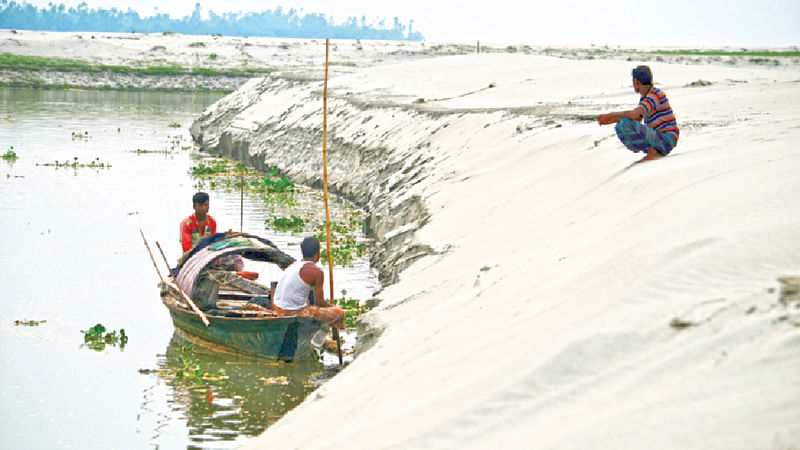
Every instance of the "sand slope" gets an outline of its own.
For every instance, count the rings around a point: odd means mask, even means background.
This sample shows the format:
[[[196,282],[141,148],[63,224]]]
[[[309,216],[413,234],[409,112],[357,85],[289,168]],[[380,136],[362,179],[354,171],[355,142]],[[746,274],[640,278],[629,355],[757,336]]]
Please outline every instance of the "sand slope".
[[[335,77],[330,83],[335,98],[352,100],[387,121],[386,104],[407,105],[422,97],[424,111],[449,111],[430,140],[434,174],[409,189],[422,196],[432,216],[413,238],[440,251],[415,262],[381,293],[382,305],[371,314],[387,326],[378,343],[250,445],[254,448],[502,448],[789,448],[800,444],[800,304],[780,302],[778,276],[800,274],[800,153],[797,149],[800,79],[798,67],[765,68],[652,64],[657,83],[668,93],[683,131],[676,152],[663,160],[630,166],[637,157],[622,148],[609,128],[587,119],[602,111],[633,108],[637,100],[627,75],[637,61],[576,61],[524,55],[471,55],[387,65]],[[420,118],[419,128],[389,131],[381,140],[401,152],[432,124]],[[354,140],[370,129],[355,122],[339,125],[337,138]],[[704,87],[686,86],[701,78],[713,83]]]

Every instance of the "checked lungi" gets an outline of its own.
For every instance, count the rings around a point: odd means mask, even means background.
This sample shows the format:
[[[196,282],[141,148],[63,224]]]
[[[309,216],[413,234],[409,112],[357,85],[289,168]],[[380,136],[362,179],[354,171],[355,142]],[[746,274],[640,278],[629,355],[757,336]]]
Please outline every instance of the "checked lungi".
[[[677,143],[675,136],[669,133],[661,133],[639,122],[624,117],[615,127],[616,134],[625,147],[634,152],[646,152],[651,147],[657,150],[661,155],[665,156],[674,148]]]
[[[344,323],[345,313],[343,309],[335,306],[329,307],[307,306],[298,310],[285,310],[274,305],[272,307],[279,317],[304,317],[313,319],[334,327],[338,329],[344,329]]]

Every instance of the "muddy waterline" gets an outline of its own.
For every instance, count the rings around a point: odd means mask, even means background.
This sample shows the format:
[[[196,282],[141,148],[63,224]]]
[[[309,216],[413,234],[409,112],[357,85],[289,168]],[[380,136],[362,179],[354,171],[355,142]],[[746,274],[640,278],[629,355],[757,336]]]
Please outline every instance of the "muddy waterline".
[[[12,148],[19,158],[15,161],[0,160],[0,250],[0,380],[0,448],[179,448],[183,447],[230,448],[263,431],[312,391],[335,361],[327,355],[323,362],[300,365],[270,365],[263,361],[204,353],[199,348],[187,349],[174,332],[168,313],[159,300],[156,274],[138,232],[141,228],[152,244],[158,240],[171,261],[179,255],[177,222],[191,213],[191,196],[197,182],[187,174],[200,156],[192,153],[188,125],[218,95],[95,91],[55,91],[0,89],[0,155]],[[300,236],[264,231],[264,219],[285,213],[280,206],[266,205],[257,197],[245,197],[243,230],[266,236],[295,257]],[[366,260],[360,259],[353,268],[335,270],[336,292],[346,288],[348,297],[367,299],[379,286]],[[240,194],[211,190],[211,212],[222,229],[240,229]],[[83,331],[100,322],[111,331],[124,328],[129,340],[124,349],[109,344],[102,352],[83,347]],[[216,381],[177,380],[165,373],[189,360],[211,373],[224,369],[227,379]],[[249,263],[246,269],[261,272],[263,282],[280,273],[263,263]],[[57,161],[82,164],[103,163],[104,168],[46,166]],[[16,320],[47,321],[36,326],[15,325]],[[347,341],[351,347],[355,336],[348,334]],[[162,153],[137,153],[137,149]]]

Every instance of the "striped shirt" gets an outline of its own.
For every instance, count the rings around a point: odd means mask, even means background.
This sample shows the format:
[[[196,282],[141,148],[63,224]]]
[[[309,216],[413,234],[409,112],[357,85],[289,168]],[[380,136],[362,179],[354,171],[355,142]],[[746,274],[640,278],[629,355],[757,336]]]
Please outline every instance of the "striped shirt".
[[[671,134],[677,139],[679,135],[679,131],[673,111],[664,92],[657,88],[652,88],[647,94],[640,99],[639,105],[643,107],[645,111],[644,118],[644,124],[649,127],[659,132]]]

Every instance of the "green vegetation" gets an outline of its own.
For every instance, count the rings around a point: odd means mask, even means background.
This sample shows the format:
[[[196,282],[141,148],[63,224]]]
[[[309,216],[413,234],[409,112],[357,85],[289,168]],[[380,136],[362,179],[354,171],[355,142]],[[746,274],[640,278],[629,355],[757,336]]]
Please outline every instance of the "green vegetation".
[[[52,163],[35,164],[38,166],[62,168],[65,168],[69,167],[74,169],[83,168],[91,168],[100,169],[111,168],[111,165],[107,163],[101,162],[98,157],[94,160],[87,164],[79,162],[78,157],[74,157],[72,161],[66,161],[62,162],[56,161]]]
[[[93,64],[85,61],[72,59],[17,55],[3,52],[0,56],[0,69],[13,70],[39,71],[44,70],[67,72],[85,72],[94,73],[105,72],[152,76],[177,75],[200,75],[245,77],[270,73],[276,70],[271,68],[214,69],[210,68],[186,68],[175,65],[166,65],[146,67],[137,67],[114,65]],[[42,86],[44,81],[38,80]]]
[[[233,175],[230,169],[231,161],[223,160],[213,160],[207,163],[201,162],[198,165],[191,168],[191,176],[202,176],[225,175]]]
[[[124,329],[120,329],[119,335],[116,331],[107,332],[105,327],[101,324],[98,324],[86,331],[81,331],[84,335],[84,346],[96,351],[101,351],[105,349],[106,345],[119,346],[122,351],[128,340],[128,337],[125,333]]]
[[[88,131],[84,131],[83,133],[79,132],[72,132],[71,136],[72,140],[89,139],[90,135],[89,137]]]
[[[139,373],[149,373],[154,372],[163,378],[170,379],[181,382],[191,383],[197,385],[203,385],[205,381],[219,381],[228,379],[224,369],[220,369],[217,373],[210,373],[203,368],[195,358],[193,346],[190,342],[180,347],[180,354],[177,358],[175,366],[167,369],[150,370],[148,369],[140,369]]]
[[[181,126],[181,124],[176,122],[173,122],[169,124],[168,127],[173,128],[180,128]]]
[[[209,59],[214,60],[216,60],[218,56],[217,55],[216,53],[212,53],[209,55]]]
[[[739,51],[707,50],[658,50],[646,52],[650,54],[663,55],[694,56],[720,56],[743,57],[768,57],[772,58],[795,57],[800,57],[800,51],[780,51],[758,50],[748,50],[744,49]]]
[[[304,229],[305,221],[300,217],[293,215],[289,217],[278,217],[266,220],[265,222],[268,226],[277,231],[301,233]]]
[[[331,235],[331,255],[334,265],[343,266],[347,266],[351,264],[355,258],[363,256],[366,252],[367,248],[365,244],[356,242],[356,233],[362,223],[359,219],[360,213],[351,209],[343,221],[331,221],[330,227]],[[326,265],[328,260],[327,243],[327,235],[325,223],[321,223],[316,226],[314,236],[321,242],[321,262]]]
[[[31,320],[25,319],[23,320],[15,320],[14,322],[15,326],[27,326],[31,327],[40,325],[41,324],[46,322],[46,320]]]
[[[342,297],[334,300],[335,305],[336,305],[343,309],[345,313],[345,327],[351,329],[356,327],[358,318],[364,313],[368,312],[370,308],[365,305],[360,304],[359,300],[350,298],[347,298],[347,291],[343,289],[342,292]]]
[[[13,146],[10,146],[6,153],[2,155],[2,159],[3,159],[7,161],[16,161],[18,158],[18,156],[14,150]]]
[[[170,150],[155,150],[139,149],[135,149],[137,150],[132,150],[131,153],[142,154],[171,154],[174,152]]]
[[[242,189],[242,179],[244,179],[244,190],[251,194],[259,195],[266,205],[293,208],[299,206],[294,197],[296,186],[275,168],[265,175],[251,168],[247,168],[234,161],[223,159],[210,159],[192,167],[190,172],[199,182],[194,186],[198,189],[222,189],[235,192]],[[364,256],[367,250],[367,245],[357,241],[356,236],[362,225],[360,213],[351,207],[341,220],[331,220],[331,253],[334,264],[340,266],[350,266],[355,259]],[[265,228],[287,232],[301,233],[307,229],[313,229],[314,234],[322,244],[322,261],[324,265],[328,260],[326,230],[324,218],[304,218],[294,214],[290,214],[283,216],[274,216],[265,220]]]
[[[239,163],[224,159],[210,161],[206,163],[202,162],[191,169],[191,176],[206,178],[211,177],[216,177],[220,180],[208,184],[212,188],[241,189],[241,179],[244,178],[244,189],[250,192],[270,194],[283,193],[290,193],[294,191],[295,185],[283,175],[276,179],[278,172],[278,168],[273,168],[267,175],[263,175],[251,168],[244,167]]]

